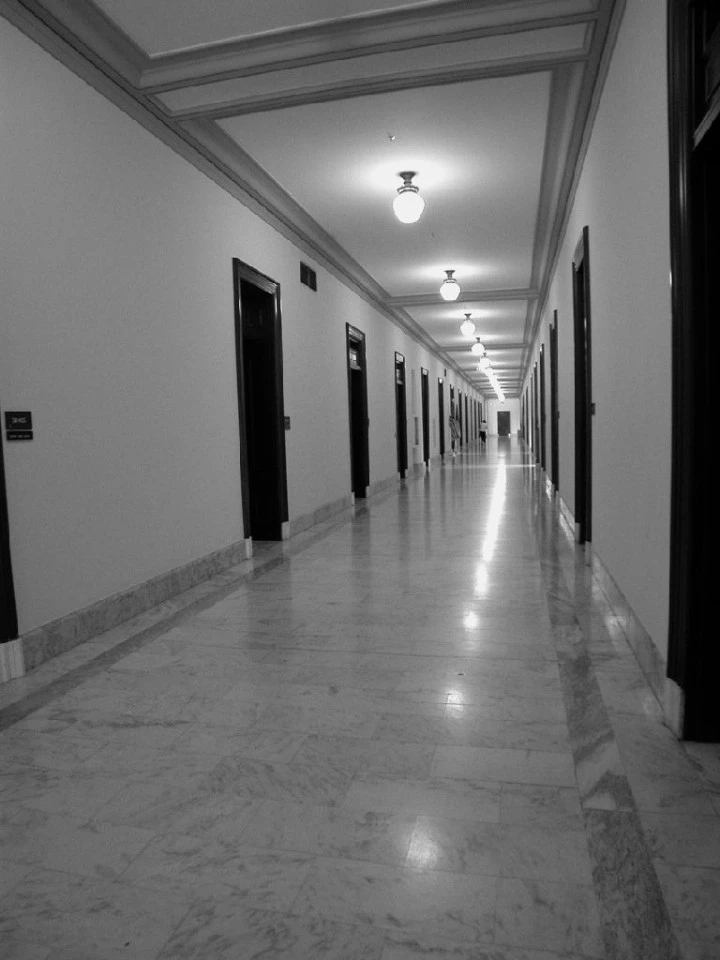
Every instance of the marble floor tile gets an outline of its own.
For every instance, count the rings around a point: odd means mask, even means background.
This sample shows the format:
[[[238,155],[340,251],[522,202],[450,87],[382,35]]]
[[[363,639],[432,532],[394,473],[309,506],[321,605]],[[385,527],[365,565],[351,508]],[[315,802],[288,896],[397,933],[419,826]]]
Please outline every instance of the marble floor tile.
[[[599,914],[595,895],[591,887],[534,880],[504,879],[499,881],[496,920],[496,939],[498,943],[564,952],[572,956],[579,954],[584,957],[605,958],[605,953],[601,943]]]
[[[409,779],[363,776],[353,781],[342,803],[343,808],[362,811],[371,810],[494,822],[500,819],[501,784],[458,779]]]
[[[311,869],[292,908],[292,913],[301,916],[321,917],[347,923],[368,924],[374,927],[393,929],[403,927],[409,931],[447,937],[462,942],[488,941],[492,939],[497,882],[495,878],[447,874],[435,871],[419,871],[341,860],[320,860]]]
[[[412,837],[407,864],[417,869],[431,869],[457,873],[472,873],[486,875],[582,883],[591,884],[591,865],[583,829],[570,830],[559,826],[472,822],[442,818],[420,817]]]
[[[298,960],[302,958],[322,958],[326,960],[378,960],[384,941],[384,932],[363,926],[340,923],[315,917],[298,917],[239,905],[234,898],[222,901],[202,901],[193,906],[159,955],[158,960],[235,960],[240,957],[244,960]]]
[[[232,897],[238,902],[250,906],[288,911],[312,863],[312,858],[300,853],[259,849],[231,839],[209,839],[183,835],[169,834],[152,841],[124,872],[122,881],[141,887],[166,891],[170,890],[189,897]]]
[[[37,869],[23,879],[3,900],[0,916],[0,943],[13,940],[51,947],[53,959],[65,951],[70,956],[89,958],[131,956],[136,960],[153,960],[191,905],[186,898],[174,896],[167,891],[139,890],[125,884],[41,869]]]
[[[264,849],[296,851],[326,857],[366,860],[371,862],[403,865],[406,859],[417,821],[415,815],[346,808],[328,810],[326,807],[267,800],[252,820],[245,834],[256,847]]]
[[[4,854],[14,861],[107,880],[119,876],[155,836],[152,832],[127,826],[87,822],[20,806],[5,805],[3,809],[3,821],[0,827],[0,838]]]
[[[493,749],[469,747],[439,746],[436,750],[432,770],[433,777],[453,777],[477,779],[483,781],[492,780],[553,786],[574,786],[575,774],[572,758],[562,754],[527,750]]]
[[[590,566],[547,492],[539,470],[512,439],[501,462],[496,451],[464,451],[455,461],[281,543],[255,543],[255,558],[43,665],[26,678],[0,688],[0,822],[7,859],[0,862],[0,960],[165,960],[200,957],[309,960],[681,960],[719,960],[720,756],[715,745],[679,744],[667,728],[627,640],[632,627],[625,599]],[[488,509],[500,463],[506,474],[503,512],[490,523]]]

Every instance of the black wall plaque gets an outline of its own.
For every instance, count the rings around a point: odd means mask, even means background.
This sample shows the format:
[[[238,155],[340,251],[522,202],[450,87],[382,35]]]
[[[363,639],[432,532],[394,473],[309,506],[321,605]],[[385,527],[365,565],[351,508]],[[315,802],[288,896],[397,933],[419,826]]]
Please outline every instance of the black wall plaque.
[[[5,417],[6,439],[9,441],[24,440],[33,440],[32,417],[31,412],[25,411],[21,412],[17,411],[5,411]]]

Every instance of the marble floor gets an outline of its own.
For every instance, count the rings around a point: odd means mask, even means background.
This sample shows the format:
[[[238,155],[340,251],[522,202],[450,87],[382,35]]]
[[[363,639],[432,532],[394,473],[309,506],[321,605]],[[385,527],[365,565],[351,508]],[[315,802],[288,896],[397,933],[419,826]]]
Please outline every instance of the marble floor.
[[[720,748],[675,741],[622,633],[622,621],[584,562],[538,473],[515,440],[491,440],[487,450],[472,451],[283,545],[258,545],[256,559],[0,688],[0,959],[11,960],[587,960],[716,960],[720,957]]]

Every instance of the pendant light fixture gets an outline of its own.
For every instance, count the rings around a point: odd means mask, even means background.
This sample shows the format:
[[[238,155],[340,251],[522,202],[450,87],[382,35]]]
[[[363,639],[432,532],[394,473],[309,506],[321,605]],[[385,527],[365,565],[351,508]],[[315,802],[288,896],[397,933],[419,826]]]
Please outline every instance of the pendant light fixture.
[[[419,193],[419,188],[412,183],[412,178],[417,174],[413,171],[406,171],[399,174],[403,181],[403,185],[398,188],[393,204],[394,213],[400,222],[408,224],[417,222],[422,214],[425,206],[425,202]]]
[[[473,336],[475,332],[475,324],[470,320],[471,314],[466,312],[465,317],[466,319],[461,323],[460,328],[462,335],[469,338]]]
[[[476,337],[476,342],[472,345],[471,350],[472,353],[481,356],[485,353],[485,346],[481,341],[480,337]]]
[[[446,301],[453,301],[457,300],[460,294],[460,286],[457,280],[454,279],[454,269],[448,270],[446,268],[446,278],[442,283],[440,290],[441,297]]]
[[[484,356],[480,360],[478,364],[478,370],[485,373],[489,372],[491,367],[491,362],[488,357]]]

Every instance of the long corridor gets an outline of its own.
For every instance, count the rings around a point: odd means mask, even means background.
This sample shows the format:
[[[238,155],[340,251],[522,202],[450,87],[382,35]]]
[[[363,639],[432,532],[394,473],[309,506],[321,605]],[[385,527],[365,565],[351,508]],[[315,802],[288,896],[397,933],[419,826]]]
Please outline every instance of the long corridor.
[[[64,655],[0,690],[0,960],[472,960],[717,960],[720,956],[720,749],[676,742],[625,638],[622,619],[589,571],[539,473],[516,439],[490,439],[487,451],[472,449],[422,477],[300,535],[288,545],[258,545],[256,558],[155,611]]]

